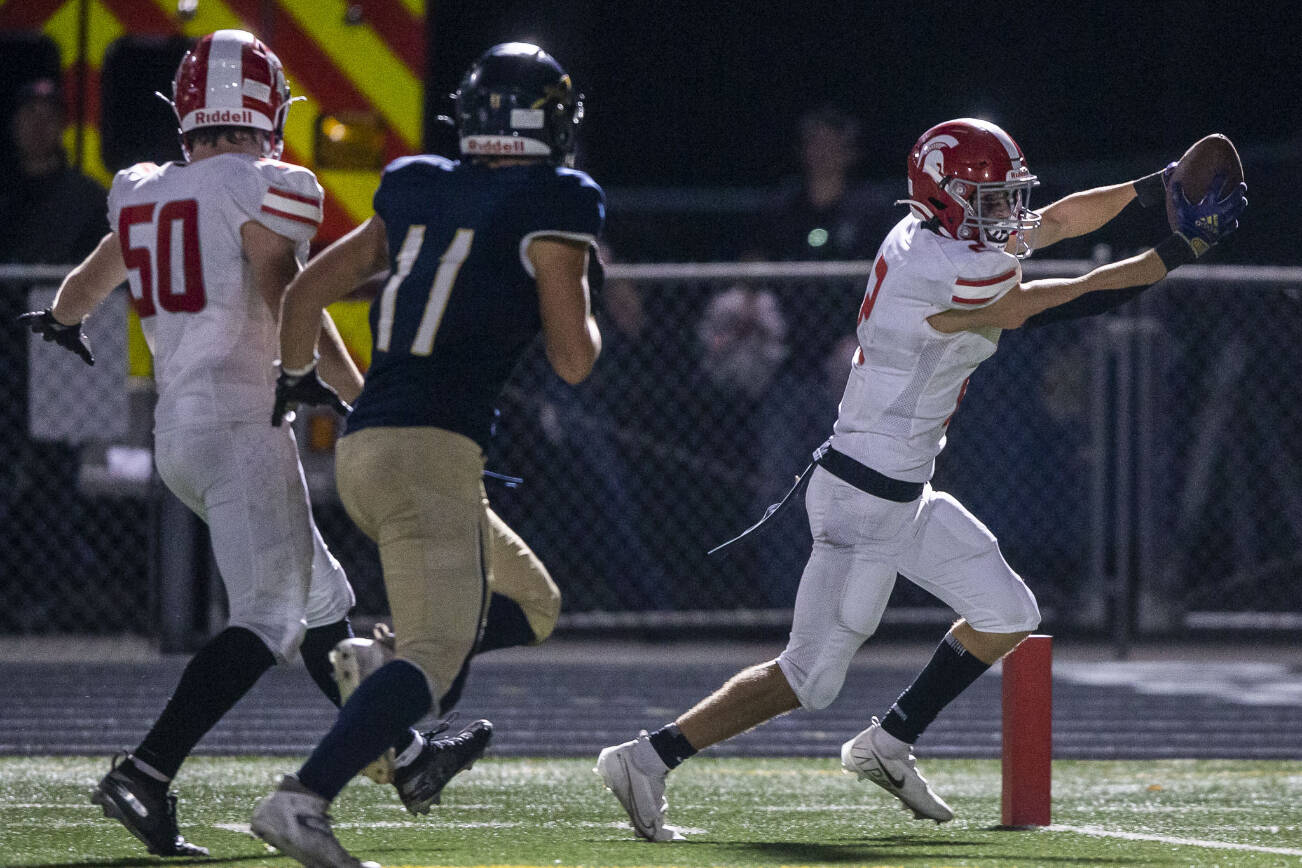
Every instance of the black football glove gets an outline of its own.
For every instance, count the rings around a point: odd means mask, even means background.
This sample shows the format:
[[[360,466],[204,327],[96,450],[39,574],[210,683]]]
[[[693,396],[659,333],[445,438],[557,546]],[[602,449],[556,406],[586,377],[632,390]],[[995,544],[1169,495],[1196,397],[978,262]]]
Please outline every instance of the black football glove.
[[[81,330],[80,322],[74,325],[64,325],[54,318],[50,308],[40,311],[34,311],[21,314],[17,319],[18,322],[29,327],[34,334],[40,334],[46,342],[54,342],[79,356],[86,364],[91,365],[95,363],[88,338]]]
[[[287,374],[282,370],[277,379],[271,425],[279,427],[287,415],[297,408],[300,404],[329,406],[341,415],[347,416],[352,410],[351,406],[340,398],[334,389],[321,380],[314,365],[308,372],[297,376]]]
[[[1172,161],[1164,169],[1138,179],[1133,182],[1138,201],[1142,207],[1149,208],[1163,206],[1166,199],[1170,177],[1177,165],[1177,161]]]

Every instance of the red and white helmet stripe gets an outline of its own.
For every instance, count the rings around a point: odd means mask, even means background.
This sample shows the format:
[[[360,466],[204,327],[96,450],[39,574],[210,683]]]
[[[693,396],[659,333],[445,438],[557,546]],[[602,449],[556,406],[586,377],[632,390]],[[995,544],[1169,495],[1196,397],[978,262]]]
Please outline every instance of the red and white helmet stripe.
[[[247,127],[272,133],[274,154],[279,154],[279,141],[290,99],[281,64],[276,55],[249,32],[238,30],[219,30],[202,38],[180,63],[173,85],[173,105],[183,134],[206,126],[234,126]]]

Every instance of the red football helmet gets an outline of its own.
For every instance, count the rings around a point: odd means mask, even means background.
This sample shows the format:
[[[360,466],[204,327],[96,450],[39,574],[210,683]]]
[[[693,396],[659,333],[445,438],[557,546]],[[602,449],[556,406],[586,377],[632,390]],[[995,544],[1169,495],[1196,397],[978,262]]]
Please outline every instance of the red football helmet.
[[[982,240],[1003,246],[1015,234],[1018,256],[1030,254],[1026,233],[1040,224],[1040,215],[1029,208],[1029,192],[1039,181],[1029,170],[1020,147],[1002,128],[985,120],[962,118],[942,123],[924,132],[910,152],[908,166],[909,199],[904,200],[921,220],[932,221],[939,232],[957,240]]]
[[[264,155],[278,159],[283,149],[283,128],[291,98],[280,60],[265,44],[246,31],[227,29],[204,36],[182,60],[174,77],[172,106],[179,122],[183,150],[189,159],[186,134],[197,128],[209,126],[247,126],[268,133]]]

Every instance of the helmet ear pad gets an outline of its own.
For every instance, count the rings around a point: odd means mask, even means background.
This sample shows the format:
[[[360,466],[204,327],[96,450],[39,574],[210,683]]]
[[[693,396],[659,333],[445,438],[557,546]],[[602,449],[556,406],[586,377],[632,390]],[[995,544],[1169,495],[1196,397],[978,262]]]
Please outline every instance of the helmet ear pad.
[[[547,108],[547,130],[553,150],[553,161],[561,162],[574,152],[577,141],[577,130],[582,118],[582,95],[564,101],[557,101]]]

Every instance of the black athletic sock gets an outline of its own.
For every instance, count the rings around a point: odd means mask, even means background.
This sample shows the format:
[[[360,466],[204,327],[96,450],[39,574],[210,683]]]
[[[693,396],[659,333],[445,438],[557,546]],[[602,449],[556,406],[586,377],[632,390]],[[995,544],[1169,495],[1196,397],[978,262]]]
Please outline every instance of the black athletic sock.
[[[881,722],[882,729],[911,746],[947,705],[992,665],[984,662],[968,651],[952,634],[947,634],[928,663],[915,679],[899,696]]]
[[[532,644],[538,639],[519,604],[501,594],[495,592],[491,596],[484,630],[475,653],[481,653],[497,649]]]
[[[297,775],[302,785],[331,801],[358,772],[393,744],[431,709],[433,701],[425,676],[419,668],[406,660],[396,659],[384,665],[364,681],[343,706],[333,727],[319,743]]]
[[[670,723],[650,734],[649,739],[652,746],[660,757],[670,769],[676,768],[683,761],[697,753],[696,749],[692,746],[674,723]]]
[[[275,662],[273,654],[253,632],[241,627],[228,627],[208,642],[188,663],[174,692],[161,715],[134,753],[141,760],[169,778],[174,777],[184,760],[199,741],[248,691]]]
[[[333,668],[329,660],[329,654],[339,642],[355,636],[348,618],[336,622],[308,629],[300,648],[300,654],[311,678],[330,701],[338,708],[341,704],[340,692],[333,676]]]

